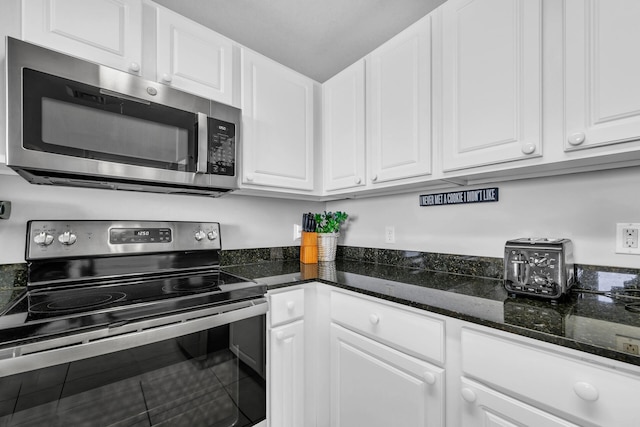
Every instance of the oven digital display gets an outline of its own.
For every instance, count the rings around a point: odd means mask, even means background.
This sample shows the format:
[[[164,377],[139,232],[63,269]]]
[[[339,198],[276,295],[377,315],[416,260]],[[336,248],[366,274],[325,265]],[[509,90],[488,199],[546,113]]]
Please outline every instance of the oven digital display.
[[[167,228],[114,228],[110,230],[109,241],[112,244],[148,243],[168,243],[172,241],[171,229]]]

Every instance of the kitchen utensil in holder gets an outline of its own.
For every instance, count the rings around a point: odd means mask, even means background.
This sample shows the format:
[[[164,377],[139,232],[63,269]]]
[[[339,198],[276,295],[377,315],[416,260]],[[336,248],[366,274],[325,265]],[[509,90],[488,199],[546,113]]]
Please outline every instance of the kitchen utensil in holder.
[[[318,260],[318,233],[314,232],[304,232],[304,230],[301,234],[300,261],[305,264],[317,264]]]

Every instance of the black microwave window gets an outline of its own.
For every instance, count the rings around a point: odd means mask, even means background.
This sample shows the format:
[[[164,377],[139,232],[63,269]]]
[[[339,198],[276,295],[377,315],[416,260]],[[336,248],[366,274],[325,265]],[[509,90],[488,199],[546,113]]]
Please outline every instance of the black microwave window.
[[[23,140],[24,148],[58,154],[161,169],[194,172],[196,168],[197,114],[153,103],[142,103],[101,93],[99,88],[29,69],[24,69],[24,109]]]

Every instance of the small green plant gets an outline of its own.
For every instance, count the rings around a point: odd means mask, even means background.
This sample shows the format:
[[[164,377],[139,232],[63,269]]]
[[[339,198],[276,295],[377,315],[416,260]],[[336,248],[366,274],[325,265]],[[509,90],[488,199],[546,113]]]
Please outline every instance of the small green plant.
[[[325,211],[324,213],[318,213],[314,214],[314,218],[316,222],[316,232],[321,233],[335,233],[339,232],[341,224],[345,222],[348,217],[346,213],[338,211],[334,212],[329,212]]]

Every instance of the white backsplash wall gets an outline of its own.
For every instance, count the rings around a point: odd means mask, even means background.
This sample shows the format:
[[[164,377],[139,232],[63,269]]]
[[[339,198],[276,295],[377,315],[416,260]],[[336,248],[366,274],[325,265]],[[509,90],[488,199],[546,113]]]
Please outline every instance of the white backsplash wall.
[[[495,257],[502,258],[506,240],[521,237],[569,237],[574,243],[574,258],[577,263],[606,266],[640,268],[640,255],[615,254],[615,242],[616,222],[640,222],[640,167],[516,181],[463,188],[466,190],[498,186],[500,201],[491,203],[419,207],[419,195],[440,191],[425,191],[391,196],[327,202],[327,211],[344,210],[351,216],[347,228],[343,229],[339,244],[361,247],[370,247]],[[394,226],[396,244],[386,244],[384,236],[385,226]]]
[[[235,195],[231,194],[218,198],[177,195],[167,195],[121,191],[99,190],[32,185],[20,177],[0,174],[0,200],[12,201],[12,212],[10,220],[0,220],[0,264],[24,263],[26,222],[35,219],[90,219],[196,221],[217,221],[221,223],[222,244],[224,249],[241,249],[300,245],[299,241],[293,241],[293,223],[300,224],[302,212],[318,212],[324,210],[324,203],[307,202]]]
[[[463,188],[470,189],[497,186],[500,190],[500,202],[445,206],[418,207],[418,196],[434,192],[420,191],[405,194],[321,203],[232,195],[216,199],[201,197],[55,187],[30,185],[20,177],[0,174],[0,199],[13,202],[11,219],[0,221],[0,264],[24,263],[26,221],[32,219],[98,219],[219,221],[222,226],[223,248],[236,249],[299,245],[292,237],[292,224],[299,223],[302,211],[343,210],[351,215],[347,227],[342,230],[340,244],[361,247],[372,247],[494,257],[502,258],[505,241],[511,238],[530,236],[567,237],[573,239],[576,263],[619,267],[640,268],[640,255],[615,254],[615,223],[620,222],[640,222],[640,167],[624,169],[509,182]],[[385,244],[384,231],[387,225],[395,227],[396,244]]]

